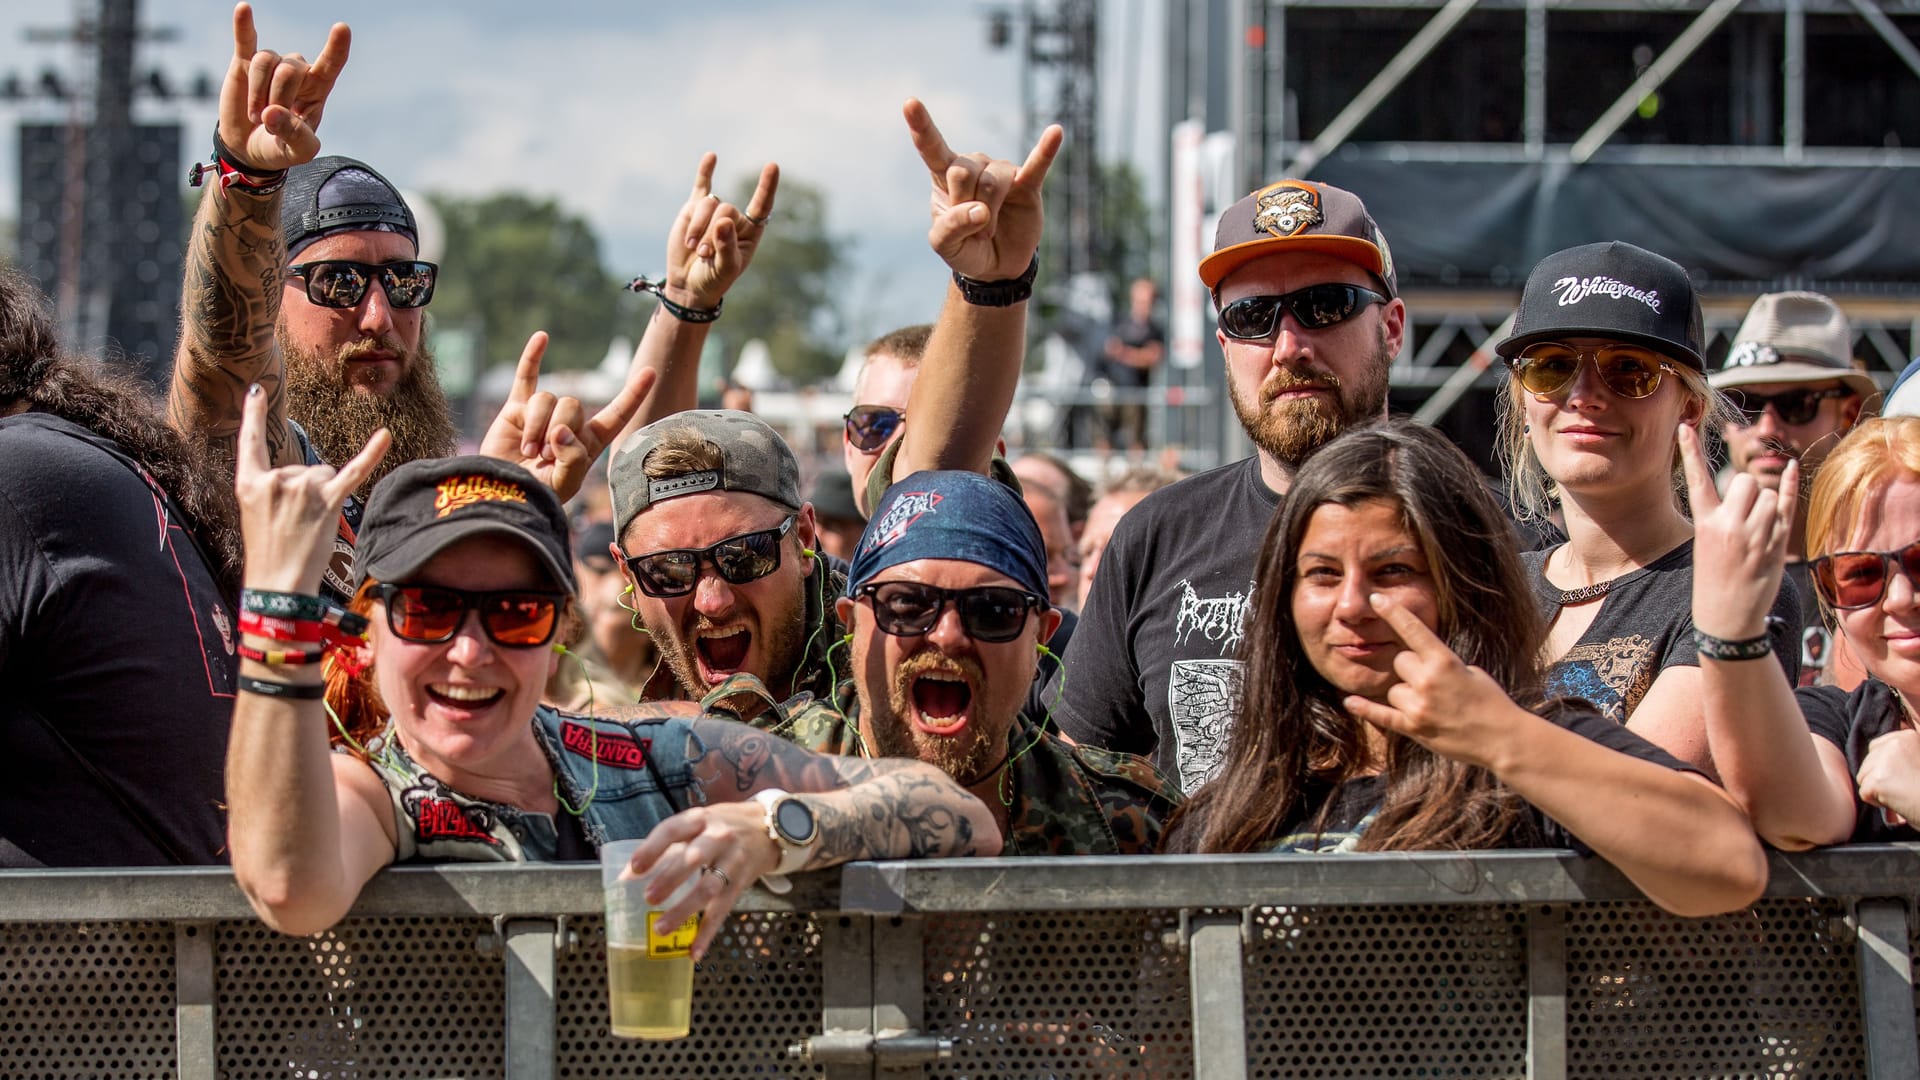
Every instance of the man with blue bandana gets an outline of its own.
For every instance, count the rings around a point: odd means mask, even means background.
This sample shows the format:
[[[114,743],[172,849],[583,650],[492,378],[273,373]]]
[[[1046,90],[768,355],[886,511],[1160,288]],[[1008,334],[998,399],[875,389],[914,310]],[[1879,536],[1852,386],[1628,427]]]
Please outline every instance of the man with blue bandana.
[[[1007,487],[975,472],[949,471],[915,474],[887,489],[856,548],[845,595],[836,602],[839,619],[850,631],[849,669],[830,703],[796,699],[781,710],[785,723],[760,722],[812,750],[868,756],[910,757],[939,766],[989,805],[1002,828],[1006,855],[1131,854],[1151,852],[1179,794],[1144,758],[1071,744],[1046,730],[1046,718],[1022,715],[1041,647],[1061,618],[1047,601],[1045,548],[1038,528],[1022,500]]]

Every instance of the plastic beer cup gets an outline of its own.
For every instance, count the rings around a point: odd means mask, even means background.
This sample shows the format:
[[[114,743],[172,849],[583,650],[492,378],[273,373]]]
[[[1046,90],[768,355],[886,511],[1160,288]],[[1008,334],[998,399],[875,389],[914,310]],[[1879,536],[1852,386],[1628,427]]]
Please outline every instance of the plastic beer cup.
[[[657,924],[657,908],[647,903],[644,892],[650,877],[621,877],[641,841],[627,840],[608,843],[601,850],[605,907],[606,939],[611,1034],[624,1038],[673,1039],[688,1035],[690,1023],[692,964],[690,950],[700,925],[697,915],[676,928]],[[698,884],[698,876],[690,878],[663,906],[670,906]]]

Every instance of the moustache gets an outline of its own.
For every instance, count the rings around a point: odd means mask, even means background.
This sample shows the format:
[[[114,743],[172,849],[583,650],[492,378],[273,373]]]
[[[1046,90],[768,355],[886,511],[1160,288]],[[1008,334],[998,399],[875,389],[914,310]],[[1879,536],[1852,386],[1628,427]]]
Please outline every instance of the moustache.
[[[1279,368],[1262,384],[1262,400],[1269,403],[1282,394],[1293,390],[1304,389],[1322,389],[1338,394],[1341,384],[1339,377],[1331,373],[1304,373],[1285,368]]]
[[[966,679],[976,688],[984,684],[984,671],[976,658],[970,657],[952,657],[932,650],[917,653],[903,660],[895,672],[895,685],[903,694],[911,689],[913,681],[923,675],[933,674],[956,675]]]

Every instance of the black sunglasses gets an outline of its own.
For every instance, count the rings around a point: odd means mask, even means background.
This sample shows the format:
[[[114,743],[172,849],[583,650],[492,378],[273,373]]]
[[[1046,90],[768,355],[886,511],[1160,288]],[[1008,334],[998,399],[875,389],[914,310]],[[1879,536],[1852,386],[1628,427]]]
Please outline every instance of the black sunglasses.
[[[795,524],[795,517],[789,516],[777,527],[727,538],[703,549],[669,549],[629,557],[615,547],[614,552],[624,560],[640,590],[654,597],[672,597],[690,593],[697,584],[700,564],[703,559],[711,561],[718,574],[730,584],[739,585],[748,583],[773,573],[781,564],[781,541]]]
[[[353,308],[362,301],[371,282],[379,280],[391,305],[396,308],[419,308],[429,303],[433,294],[438,268],[436,264],[424,261],[404,261],[381,264],[374,264],[345,260],[324,260],[288,266],[288,277],[305,279],[307,298],[316,305],[331,308]]]
[[[1884,597],[1890,580],[1896,569],[1904,573],[1915,588],[1920,588],[1920,540],[1897,550],[1881,552],[1861,551],[1830,554],[1813,560],[1810,565],[1814,583],[1822,599],[1833,609],[1844,611],[1865,608],[1880,602]]]
[[[978,642],[999,643],[1015,639],[1024,628],[1028,611],[1047,607],[1047,599],[1015,588],[993,586],[951,590],[915,582],[892,581],[864,585],[856,595],[870,601],[878,629],[893,636],[912,637],[931,632],[948,603],[953,605],[967,634]]]
[[[385,604],[389,628],[400,639],[420,643],[441,643],[453,639],[469,610],[478,611],[484,632],[497,645],[516,649],[546,645],[555,634],[562,597],[559,593],[520,590],[478,592],[435,586],[382,584],[374,592]]]
[[[1346,321],[1368,306],[1389,301],[1387,296],[1370,289],[1350,284],[1330,283],[1306,287],[1287,294],[1246,296],[1233,301],[1220,308],[1218,319],[1221,330],[1230,338],[1260,342],[1275,335],[1283,312],[1291,313],[1303,329],[1322,329]]]
[[[1772,407],[1780,423],[1788,425],[1801,425],[1813,420],[1822,401],[1850,396],[1853,391],[1845,387],[1830,387],[1817,390],[1807,389],[1791,390],[1769,395],[1765,395],[1734,389],[1727,390],[1726,395],[1742,415],[1744,426],[1758,423],[1767,407]]]
[[[899,428],[904,419],[904,412],[888,406],[878,405],[857,405],[843,416],[847,441],[856,449],[869,454],[881,449]]]

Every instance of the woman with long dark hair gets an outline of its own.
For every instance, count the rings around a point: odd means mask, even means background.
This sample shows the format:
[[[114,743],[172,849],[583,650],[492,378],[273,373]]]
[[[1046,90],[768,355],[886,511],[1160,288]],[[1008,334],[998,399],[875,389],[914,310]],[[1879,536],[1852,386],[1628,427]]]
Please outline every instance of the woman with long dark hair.
[[[1184,852],[1473,849],[1578,844],[1610,860],[1661,906],[1688,916],[1730,910],[1752,902],[1765,882],[1766,865],[1750,825],[1729,797],[1677,760],[1578,701],[1544,700],[1538,653],[1541,627],[1506,518],[1465,456],[1428,427],[1398,422],[1349,432],[1322,449],[1301,469],[1265,540],[1241,653],[1246,678],[1225,761],[1215,779],[1192,796],[1169,824],[1166,850]]]

